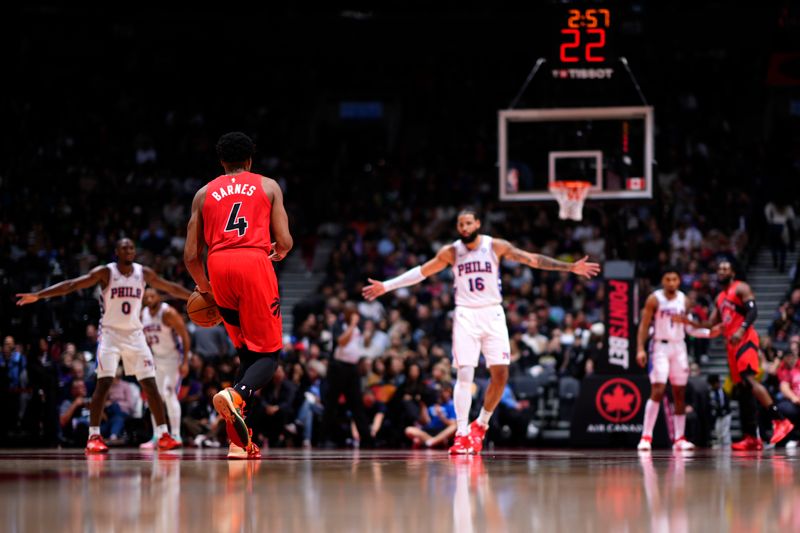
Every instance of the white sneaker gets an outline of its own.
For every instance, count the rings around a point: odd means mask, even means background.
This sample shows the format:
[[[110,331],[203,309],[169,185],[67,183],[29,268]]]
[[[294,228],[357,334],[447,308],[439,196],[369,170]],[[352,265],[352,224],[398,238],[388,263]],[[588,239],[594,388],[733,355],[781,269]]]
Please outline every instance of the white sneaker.
[[[684,438],[686,437],[681,437],[673,443],[673,450],[680,451],[690,451],[695,449],[695,445],[689,441]]]
[[[788,450],[794,450],[798,448],[799,441],[795,440],[791,440],[786,443],[785,448]]]
[[[154,450],[156,447],[156,439],[154,438],[152,439],[141,444],[140,443],[139,449],[144,450]]]
[[[637,447],[637,451],[652,451],[652,437],[643,436],[640,441]]]

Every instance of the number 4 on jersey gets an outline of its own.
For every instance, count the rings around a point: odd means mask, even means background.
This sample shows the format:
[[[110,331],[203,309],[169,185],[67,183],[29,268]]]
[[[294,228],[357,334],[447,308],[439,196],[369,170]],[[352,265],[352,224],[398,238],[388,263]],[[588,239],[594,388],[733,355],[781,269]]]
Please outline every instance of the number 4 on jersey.
[[[248,224],[244,217],[237,217],[241,206],[241,202],[233,204],[224,232],[234,231],[238,231],[238,237],[245,235]]]

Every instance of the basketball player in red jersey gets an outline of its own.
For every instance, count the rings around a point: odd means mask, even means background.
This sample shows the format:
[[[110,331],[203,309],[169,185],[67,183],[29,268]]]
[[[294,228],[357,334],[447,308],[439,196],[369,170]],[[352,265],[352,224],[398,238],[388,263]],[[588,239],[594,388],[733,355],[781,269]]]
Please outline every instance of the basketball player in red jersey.
[[[759,370],[759,337],[753,325],[757,317],[757,312],[754,293],[747,283],[735,280],[735,272],[730,261],[723,261],[718,264],[717,274],[722,290],[717,296],[714,310],[706,323],[693,322],[685,316],[677,316],[672,320],[698,327],[713,327],[721,322],[724,336],[728,341],[727,350],[731,377],[740,394],[740,406],[744,439],[731,445],[734,450],[758,450],[763,448],[763,443],[757,435],[757,414],[754,398],[767,410],[772,419],[773,429],[771,444],[778,443],[790,433],[794,425],[780,413],[765,387],[755,377]]]
[[[260,458],[260,451],[250,438],[250,431],[244,420],[244,408],[256,391],[270,382],[277,364],[277,355],[282,346],[282,326],[277,279],[271,262],[283,259],[293,246],[280,187],[274,180],[250,172],[255,147],[251,139],[243,133],[233,132],[222,135],[215,148],[225,172],[198,191],[193,201],[184,252],[185,263],[200,292],[213,292],[227,331],[239,354],[240,368],[234,386],[219,392],[213,399],[214,407],[226,421],[231,444],[228,458]],[[207,246],[208,278],[204,269],[202,254]]]
[[[106,453],[108,449],[100,433],[100,423],[107,397],[121,358],[126,375],[134,374],[144,390],[151,410],[156,421],[155,435],[159,436],[156,444],[159,450],[170,450],[181,445],[169,435],[163,401],[156,383],[153,356],[147,344],[140,317],[145,285],[165,291],[176,298],[187,300],[191,293],[186,288],[163,279],[151,269],[134,262],[136,250],[132,240],[125,238],[118,240],[116,248],[117,262],[98,266],[85,275],[63,281],[34,293],[17,294],[17,305],[26,305],[42,299],[65,295],[81,289],[93,287],[99,283],[102,289],[102,314],[100,323],[101,333],[97,353],[97,384],[90,405],[90,425],[86,453]]]

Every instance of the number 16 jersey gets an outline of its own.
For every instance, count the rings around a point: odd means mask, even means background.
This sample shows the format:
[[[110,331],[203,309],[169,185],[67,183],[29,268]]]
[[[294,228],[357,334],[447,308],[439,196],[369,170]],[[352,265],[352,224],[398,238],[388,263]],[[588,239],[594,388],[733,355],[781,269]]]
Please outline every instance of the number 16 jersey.
[[[501,304],[502,300],[499,261],[492,247],[492,237],[485,235],[478,235],[478,246],[473,250],[468,249],[461,240],[454,241],[455,259],[452,268],[454,279],[455,301],[456,306],[473,307],[483,307]]]
[[[255,248],[269,251],[271,242],[270,233],[271,203],[261,183],[262,176],[245,171],[240,173],[219,176],[208,184],[202,213],[204,237],[210,254],[217,251],[235,248]]]

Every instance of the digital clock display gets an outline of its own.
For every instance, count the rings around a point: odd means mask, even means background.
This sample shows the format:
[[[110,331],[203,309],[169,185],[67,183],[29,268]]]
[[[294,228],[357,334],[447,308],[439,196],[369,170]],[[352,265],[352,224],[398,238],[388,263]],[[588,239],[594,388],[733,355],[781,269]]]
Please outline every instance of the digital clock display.
[[[599,64],[606,62],[609,57],[606,50],[607,34],[612,22],[612,14],[610,10],[605,8],[593,8],[591,9],[571,9],[567,10],[566,24],[560,28],[561,38],[559,50],[559,57],[562,64],[586,63]]]

